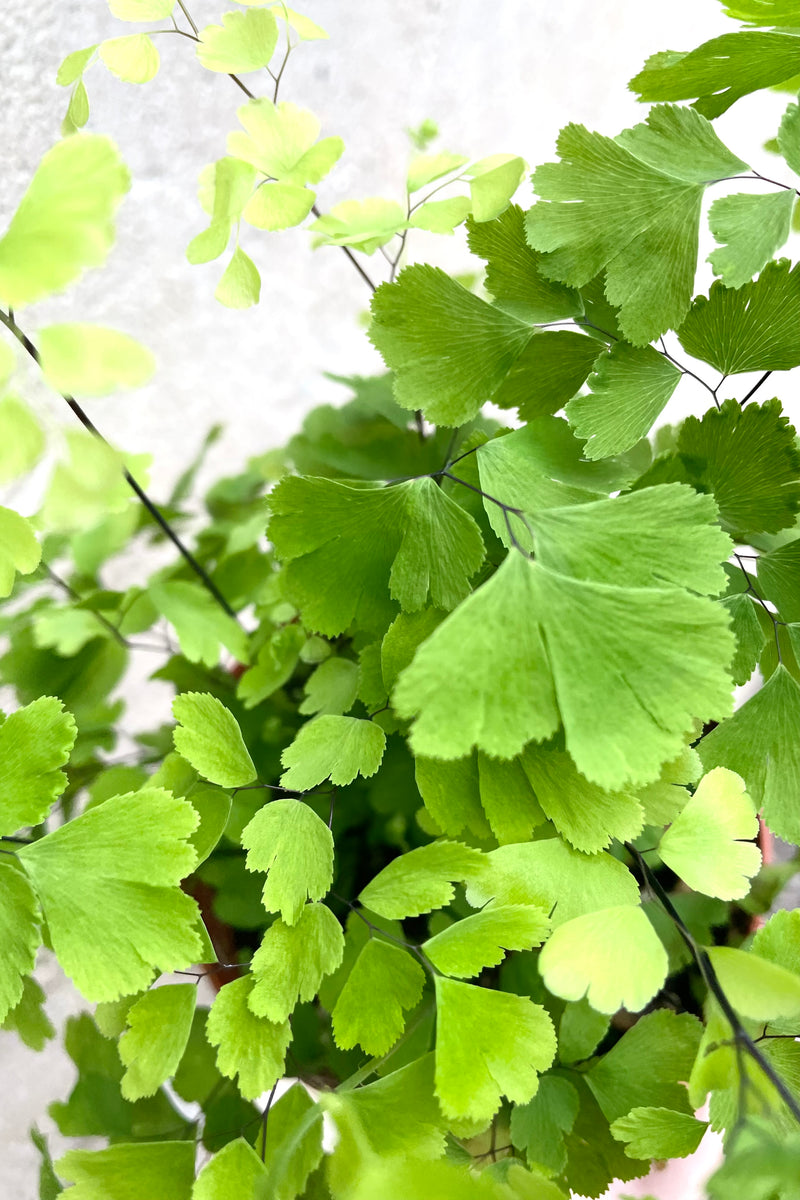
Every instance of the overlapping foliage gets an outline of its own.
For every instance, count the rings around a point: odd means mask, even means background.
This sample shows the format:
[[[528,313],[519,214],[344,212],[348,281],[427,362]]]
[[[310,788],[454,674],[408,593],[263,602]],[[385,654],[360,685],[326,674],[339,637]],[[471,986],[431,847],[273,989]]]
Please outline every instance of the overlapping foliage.
[[[8,596],[2,669],[17,703],[0,722],[0,1021],[37,1049],[52,1035],[33,967],[44,944],[97,1011],[69,1022],[66,1039],[79,1082],[50,1112],[64,1135],[106,1137],[107,1149],[70,1151],[53,1166],[43,1138],[40,1196],[115,1200],[134,1195],[182,1200],[566,1197],[645,1173],[651,1160],[691,1154],[708,1127],[693,1112],[710,1096],[711,1126],[726,1133],[729,1160],[708,1185],[713,1197],[792,1196],[800,1168],[800,918],[780,911],[748,937],[793,867],[762,866],[758,815],[787,842],[800,843],[800,448],[772,373],[800,366],[798,267],[775,257],[789,239],[800,159],[798,105],[789,105],[773,148],[780,156],[772,184],[721,141],[710,121],[740,98],[800,73],[800,5],[783,0],[742,0],[725,10],[747,26],[687,53],[658,53],[631,84],[651,107],[644,121],[612,138],[568,124],[553,161],[532,172],[536,200],[526,214],[512,202],[526,167],[521,157],[430,153],[431,126],[416,130],[405,199],[351,199],[322,212],[317,191],[345,149],[311,113],[277,95],[290,50],[325,33],[282,3],[248,2],[201,31],[175,0],[110,0],[121,21],[173,22],[195,45],[199,68],[233,77],[248,95],[223,155],[201,174],[199,200],[210,221],[186,250],[192,264],[231,254],[215,295],[232,308],[258,302],[257,234],[310,222],[317,244],[342,248],[372,288],[365,258],[383,247],[391,273],[372,295],[370,336],[391,373],[346,382],[351,400],[310,413],[298,435],[208,491],[205,523],[190,551],[181,540],[200,460],[190,465],[160,510],[147,495],[146,465],[87,433],[73,433],[33,518],[0,507],[0,588]],[[62,139],[45,156],[0,241],[0,381],[5,388],[24,349],[79,416],[81,397],[140,385],[154,370],[149,352],[122,333],[67,320],[25,335],[24,309],[104,263],[129,176],[110,140],[90,132],[85,74],[96,60],[126,82],[145,83],[160,69],[156,39],[137,31],[67,55],[57,81],[72,89]],[[175,687],[172,719],[137,736],[133,759],[120,751],[121,684],[131,655],[162,651],[155,677]],[[462,223],[486,278],[475,291],[429,263],[400,267],[414,228],[449,234]],[[38,463],[46,441],[24,399],[0,396],[0,481],[17,480]],[[175,560],[125,591],[107,586],[107,566],[119,551],[169,533]],[[708,410],[652,433],[688,373],[705,383]],[[714,283],[695,296],[702,200],[709,189]],[[209,1008],[186,980],[206,974],[217,990]],[[484,413],[489,400],[512,413],[507,427]],[[742,174],[759,182],[758,194],[738,191]],[[753,681],[736,708],[733,688]]]

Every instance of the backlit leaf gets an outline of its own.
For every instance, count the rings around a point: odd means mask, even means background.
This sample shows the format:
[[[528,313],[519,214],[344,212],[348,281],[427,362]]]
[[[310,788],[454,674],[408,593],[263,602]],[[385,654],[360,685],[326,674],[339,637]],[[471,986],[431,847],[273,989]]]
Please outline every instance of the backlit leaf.
[[[55,1037],[56,1031],[44,1009],[45,993],[33,976],[26,976],[23,980],[22,995],[15,1005],[7,1014],[1,1023],[4,1030],[17,1033],[23,1043],[30,1048],[38,1052],[43,1049],[47,1041]],[[4,944],[8,946],[13,945],[12,939],[6,935]],[[6,971],[11,967],[11,963],[6,963]]]
[[[484,967],[497,967],[508,950],[527,950],[543,941],[549,930],[547,915],[543,909],[526,905],[491,906],[480,913],[459,920],[422,944],[421,949],[438,970],[447,975],[466,978],[478,975]]]
[[[217,1066],[222,1074],[233,1079],[238,1075],[238,1088],[245,1099],[253,1099],[271,1088],[284,1072],[284,1057],[292,1036],[289,1021],[274,1023],[256,1016],[247,1005],[253,982],[248,976],[225,984],[217,994],[208,1016],[206,1031],[209,1042],[217,1048]]]
[[[109,71],[124,81],[137,84],[143,84],[153,79],[159,70],[160,56],[153,40],[145,32],[102,41],[99,46],[99,57]]]
[[[173,626],[178,636],[182,652],[191,662],[200,662],[212,668],[218,664],[223,646],[241,662],[248,660],[247,637],[240,625],[220,608],[212,596],[201,586],[192,582],[180,580],[151,584],[148,593],[156,608]]]
[[[632,1158],[647,1159],[652,1158],[669,1159],[686,1157],[696,1151],[708,1126],[707,1122],[698,1120],[693,1116],[666,1108],[648,1107],[633,1108],[626,1116],[619,1118],[612,1123],[612,1133],[615,1138],[626,1143],[625,1150]]]
[[[238,11],[223,13],[221,25],[210,25],[202,29],[196,51],[198,59],[207,70],[231,74],[246,74],[268,66],[277,43],[278,31],[274,15],[267,9],[258,9],[243,13]]]
[[[283,191],[283,204],[288,203],[292,195],[297,204],[296,189],[311,183],[320,183],[344,151],[344,144],[339,137],[328,137],[319,141],[320,121],[312,112],[300,108],[288,101],[276,104],[265,98],[251,100],[237,110],[237,115],[246,132],[235,131],[228,135],[228,150],[231,155],[253,165],[268,178],[294,188],[296,192]]]
[[[360,200],[343,201],[319,217],[310,227],[315,235],[314,245],[346,245],[370,254],[388,242],[407,225],[406,211],[398,203],[377,197],[370,197]]]
[[[753,278],[788,240],[795,197],[792,191],[783,190],[766,194],[740,194],[723,197],[714,201],[709,212],[709,222],[712,234],[717,241],[724,244],[709,255],[709,260],[715,273],[720,276],[726,287],[739,288]]]
[[[415,916],[447,905],[454,897],[454,882],[468,880],[480,872],[486,860],[484,853],[460,843],[442,840],[412,850],[395,859],[374,877],[361,892],[359,898],[364,905],[381,916],[395,920]]]
[[[237,309],[247,308],[259,303],[261,282],[260,273],[252,260],[238,245],[215,290],[215,298],[226,307]]]
[[[252,1012],[273,1021],[282,1021],[288,1017],[297,1003],[312,1000],[318,991],[322,979],[336,970],[341,965],[344,944],[342,930],[337,919],[325,905],[314,903],[304,906],[296,925],[287,925],[279,917],[267,930],[251,962],[251,970],[255,983],[248,997],[248,1003]]]
[[[56,1168],[59,1178],[72,1185],[70,1200],[133,1200],[134,1196],[147,1196],[149,1200],[190,1200],[194,1176],[195,1147],[192,1141],[183,1141],[145,1143],[123,1143],[100,1150],[71,1150],[57,1161]]]
[[[292,743],[282,752],[281,761],[286,768],[281,777],[281,785],[289,790],[307,791],[329,779],[334,786],[350,784],[358,774],[365,778],[374,775],[379,768],[384,752],[386,740],[384,730],[374,722],[352,717],[332,715],[324,715],[303,725]]]
[[[0,961],[0,1023],[4,1022],[23,997],[24,977],[33,970],[41,938],[38,925],[39,917],[37,899],[27,877],[8,862],[3,860],[0,864],[0,934],[3,946],[3,955]]]
[[[471,165],[467,173],[470,179],[470,189],[473,215],[476,222],[482,222],[494,219],[504,211],[521,183],[527,165],[521,157],[502,154],[492,156]]]
[[[300,224],[308,215],[314,203],[315,195],[309,189],[295,184],[274,182],[264,184],[257,189],[246,204],[242,214],[245,221],[257,228],[272,231],[284,229]]]
[[[87,999],[102,1001],[130,994],[148,986],[156,969],[163,971],[188,967],[199,958],[200,942],[195,926],[199,915],[195,902],[180,890],[179,883],[193,868],[196,856],[187,841],[199,819],[189,803],[157,788],[148,788],[112,798],[19,850],[18,856],[36,889],[59,962]]]
[[[568,1000],[580,1000],[585,994],[589,1004],[598,1011],[611,1014],[623,1007],[632,1012],[639,1012],[662,986],[667,974],[667,954],[641,908],[624,905],[581,916],[567,922],[556,929],[540,953],[539,968],[549,991]]]
[[[44,449],[45,439],[42,429],[29,407],[22,401],[11,395],[6,395],[0,401],[0,484],[5,484],[30,470],[39,459]]]
[[[65,710],[61,701],[53,697],[44,696],[10,714],[0,725],[0,834],[13,834],[22,827],[38,825],[45,819],[53,803],[67,786],[67,775],[60,769],[68,763],[77,733],[74,718]]]
[[[800,622],[800,538],[788,542],[759,557],[758,564],[758,589],[760,594],[775,605],[781,618],[788,622]]]
[[[800,976],[782,966],[756,954],[726,946],[712,946],[706,950],[720,984],[731,1005],[740,1015],[760,1022],[783,1018],[796,1018],[800,1010]]]
[[[120,1058],[127,1069],[121,1083],[122,1095],[129,1100],[136,1100],[153,1094],[165,1080],[173,1075],[184,1053],[192,1022],[198,989],[192,982],[153,988],[136,1001],[127,1013],[127,1028],[119,1042]]]
[[[42,550],[29,521],[14,510],[0,506],[0,598],[9,595],[13,588],[16,574],[28,575],[37,568],[41,560]]]
[[[457,170],[468,161],[467,157],[447,152],[441,152],[434,155],[421,155],[414,158],[409,165],[407,180],[407,192],[413,193],[440,178]]]
[[[176,697],[172,707],[173,714],[179,723],[174,732],[175,748],[203,777],[225,788],[243,786],[255,780],[256,769],[244,743],[240,729],[234,716],[217,697],[207,694],[185,692]]]
[[[243,1197],[259,1195],[258,1186],[264,1187],[267,1175],[265,1166],[254,1150],[244,1138],[240,1137],[224,1145],[204,1167],[199,1173],[192,1192],[192,1200],[238,1200]],[[269,1111],[272,1120],[277,1104]]]
[[[56,391],[93,396],[105,395],[120,388],[138,388],[149,382],[155,370],[155,359],[149,350],[136,340],[116,330],[94,325],[73,323],[46,326],[38,332],[38,344],[42,369],[48,382]]]
[[[715,768],[702,779],[694,794],[663,836],[659,845],[659,854],[665,864],[695,891],[728,900],[742,898],[749,893],[752,878],[761,867],[761,853],[752,840],[758,835],[758,822],[755,808],[739,776],[723,768]]]
[[[268,912],[279,912],[287,925],[295,925],[301,917],[307,899],[320,900],[330,888],[333,871],[333,839],[329,828],[307,804],[296,799],[274,800],[264,805],[246,827],[242,835],[242,845],[249,851],[246,862],[247,870],[269,873],[263,889],[263,903]]]
[[[77,134],[56,144],[43,158],[5,234],[0,240],[0,295],[7,304],[16,308],[61,290],[89,268],[103,265],[114,239],[113,215],[130,185],[129,174],[110,139],[97,135]]]
[[[170,16],[177,0],[109,0],[109,6],[112,14],[119,19],[129,21],[150,21],[166,19]]]
[[[447,1116],[488,1122],[499,1107],[502,1095],[514,1103],[526,1103],[537,1091],[539,1074],[547,1069],[555,1057],[556,1037],[550,1018],[545,1009],[524,997],[482,988],[437,976],[435,981],[437,1004],[436,1092],[443,1110]]]
[[[405,1026],[405,1011],[413,1008],[420,1000],[426,976],[419,963],[403,948],[373,936],[366,942],[343,987],[332,1013],[333,1034],[338,1045],[343,1048],[351,1048],[358,1043],[367,1054],[378,1056],[385,1054],[401,1035]]]

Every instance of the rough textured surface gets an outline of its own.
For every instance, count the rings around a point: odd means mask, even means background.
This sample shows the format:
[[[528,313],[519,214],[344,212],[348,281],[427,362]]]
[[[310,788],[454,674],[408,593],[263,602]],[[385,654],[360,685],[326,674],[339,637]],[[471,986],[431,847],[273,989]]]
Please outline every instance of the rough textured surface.
[[[367,289],[338,249],[311,251],[306,234],[296,231],[270,236],[247,230],[243,241],[265,277],[262,304],[243,314],[222,309],[212,298],[220,266],[190,267],[183,248],[205,222],[192,193],[199,168],[222,154],[241,96],[229,79],[202,71],[187,40],[167,34],[159,39],[163,68],[154,82],[141,88],[116,81],[97,64],[86,77],[93,111],[89,128],[113,135],[133,172],[134,186],[120,213],[118,243],[107,270],[91,274],[68,294],[19,317],[31,331],[52,319],[98,320],[128,331],[152,347],[160,366],[153,384],[133,396],[92,402],[89,411],[106,434],[125,449],[153,453],[156,497],[176,475],[210,423],[225,420],[229,429],[210,459],[204,478],[238,468],[246,457],[283,440],[312,405],[342,397],[342,389],[321,377],[321,372],[366,372],[379,364],[358,323],[368,299]],[[420,0],[414,5],[377,0],[315,0],[300,7],[330,31],[331,42],[302,45],[290,61],[281,95],[319,113],[325,134],[341,133],[348,148],[340,165],[318,191],[321,207],[366,194],[400,198],[408,149],[403,128],[431,116],[441,125],[441,146],[476,156],[505,150],[524,155],[532,165],[551,158],[558,127],[574,119],[611,135],[643,114],[624,84],[657,48],[687,49],[729,27],[714,0],[675,0],[669,5],[640,0],[550,2],[511,0],[492,6],[481,0]],[[4,167],[0,223],[10,215],[42,153],[57,137],[68,94],[54,84],[58,62],[68,52],[125,31],[100,0],[6,0],[0,32],[3,96],[0,131]],[[54,1044],[38,1057],[0,1033],[0,1064],[8,1081],[0,1124],[6,1155],[0,1194],[24,1198],[35,1194],[35,1157],[26,1132],[52,1099],[67,1094],[73,1077],[71,1065]],[[769,163],[758,149],[782,111],[784,98],[766,95],[738,106],[717,124],[722,136],[736,128],[733,150]],[[410,253],[458,269],[468,264],[463,240],[417,235]],[[45,967],[49,1012],[59,1025],[80,1001],[51,964]],[[41,415],[54,430],[66,423],[62,405],[29,372],[30,391]],[[199,0],[189,5],[200,26],[217,19],[225,4]],[[386,275],[379,253],[367,265],[377,279]],[[660,1176],[659,1195],[667,1197],[665,1175]]]

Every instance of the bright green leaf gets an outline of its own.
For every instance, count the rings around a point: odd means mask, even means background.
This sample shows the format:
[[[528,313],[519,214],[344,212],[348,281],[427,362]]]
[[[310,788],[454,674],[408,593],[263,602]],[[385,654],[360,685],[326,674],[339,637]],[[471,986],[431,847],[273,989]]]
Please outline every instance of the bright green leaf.
[[[699,489],[712,492],[719,507],[721,524],[741,541],[747,532],[774,532],[793,523],[800,506],[800,451],[797,447],[795,430],[783,413],[780,401],[776,399],[742,408],[736,400],[726,400],[719,409],[712,408],[700,419],[691,416],[683,423],[678,440],[678,449],[692,481]],[[741,453],[741,445],[747,445],[747,455]]]
[[[452,882],[469,880],[480,872],[487,858],[482,852],[457,842],[441,840],[412,850],[395,859],[379,872],[361,892],[359,898],[366,907],[384,917],[395,919],[417,916],[448,904],[456,893]]]
[[[558,1032],[559,1058],[563,1064],[575,1063],[590,1057],[608,1032],[610,1023],[608,1016],[596,1012],[585,999],[566,1003],[562,1014]]]
[[[338,1046],[347,1049],[359,1044],[368,1055],[379,1056],[385,1054],[402,1034],[406,1022],[405,1011],[414,1008],[421,998],[426,975],[419,963],[403,948],[373,936],[366,942],[340,993],[332,1014],[333,1035]]]
[[[708,363],[725,375],[758,370],[788,370],[800,365],[800,337],[797,332],[800,321],[800,265],[792,269],[789,261],[784,259],[765,266],[758,279],[733,290],[718,281],[712,285],[708,298],[696,298],[679,332],[680,343],[689,354]]]
[[[0,961],[0,1023],[4,1023],[23,997],[24,985],[23,977],[32,972],[41,939],[38,926],[39,916],[36,896],[26,876],[9,863],[3,860],[0,864],[0,934],[3,946],[3,955]]]
[[[105,41],[99,44],[99,56],[104,65],[115,75],[123,81],[138,84],[146,83],[153,79],[159,70],[160,60],[159,53],[152,39],[146,33],[139,33]]]
[[[348,785],[359,775],[365,778],[374,775],[379,768],[384,753],[386,741],[384,730],[374,722],[346,716],[324,715],[303,725],[293,741],[282,753],[281,760],[286,769],[281,776],[281,785],[289,790],[308,791],[329,779],[334,786]]]
[[[468,226],[468,241],[471,252],[486,260],[485,286],[499,308],[524,321],[543,322],[581,316],[583,309],[580,296],[573,290],[547,279],[542,272],[543,261],[540,254],[532,250],[525,237],[525,217],[522,209],[516,205],[511,205],[495,220],[480,223],[470,222]]]
[[[495,967],[502,961],[507,950],[528,950],[544,941],[550,928],[546,912],[538,907],[526,905],[491,906],[480,913],[459,920],[422,944],[421,949],[438,970],[447,975],[466,978],[478,975],[484,967]]]
[[[283,3],[283,0],[270,5],[277,18],[287,21],[289,26],[296,32],[300,40],[311,40],[328,39],[328,33],[308,17],[297,12]],[[255,3],[260,4],[264,0],[237,0],[237,2],[247,5]]]
[[[147,1143],[123,1143],[100,1150],[71,1150],[56,1162],[56,1171],[65,1182],[72,1184],[70,1200],[140,1200],[145,1196],[150,1200],[190,1200],[194,1176],[195,1148],[193,1141],[185,1141]]]
[[[588,379],[589,395],[573,397],[565,410],[578,438],[587,439],[585,453],[589,458],[603,458],[629,449],[648,433],[680,382],[681,372],[667,359],[650,346],[638,348],[623,342],[616,342],[608,353],[596,360],[594,372]]]
[[[537,1091],[539,1074],[550,1066],[556,1053],[556,1037],[550,1018],[545,1009],[525,997],[478,987],[437,976],[435,981],[437,1004],[436,1092],[443,1110],[447,1116],[488,1122],[499,1108],[502,1094],[514,1103],[526,1103]]]
[[[256,1188],[265,1186],[266,1168],[252,1147],[242,1136],[223,1146],[203,1168],[197,1178],[192,1193],[192,1200],[241,1200],[263,1194]],[[271,1123],[277,1108],[277,1103],[270,1111]]]
[[[256,228],[271,231],[280,230],[298,225],[307,217],[315,201],[315,194],[307,188],[295,184],[274,182],[262,185],[254,193],[243,210],[243,219]]]
[[[44,526],[51,532],[66,532],[83,531],[100,522],[110,514],[122,513],[132,505],[133,495],[123,473],[126,466],[141,486],[147,486],[150,455],[123,456],[111,446],[83,430],[69,430],[65,436],[69,457],[55,466],[40,515]]]
[[[676,817],[686,803],[688,794],[685,789],[688,785],[696,783],[704,771],[697,751],[686,746],[678,756],[663,766],[658,779],[646,787],[637,790],[637,795],[644,809],[646,824],[660,826],[668,824]]]
[[[452,234],[457,226],[463,223],[472,211],[472,203],[467,197],[457,196],[448,199],[427,202],[413,211],[409,218],[408,226],[442,234]]]
[[[757,613],[757,602],[748,594],[735,594],[722,599],[722,603],[731,617],[732,626],[737,642],[736,655],[731,665],[731,675],[734,683],[739,687],[749,680],[756,668],[766,640],[766,634]]]
[[[544,823],[546,819],[519,758],[509,761],[498,760],[481,753],[477,755],[479,791],[479,801],[495,837],[500,845],[529,841],[533,828]]]
[[[493,402],[503,408],[518,408],[520,417],[529,422],[556,412],[575,396],[589,375],[602,349],[594,339],[568,330],[536,331],[493,396]]]
[[[468,594],[470,577],[479,569],[484,557],[483,541],[474,520],[429,478],[413,480],[388,487],[355,487],[340,481],[287,476],[270,495],[271,516],[268,532],[278,556],[286,563],[286,590],[302,611],[306,627],[332,637],[344,631],[353,620],[367,629],[384,629],[396,611],[390,595],[409,611],[421,610],[428,600],[437,608],[452,609]],[[321,573],[328,580],[324,591],[318,587]]]
[[[457,170],[468,161],[467,157],[447,152],[441,152],[434,155],[422,155],[414,158],[409,165],[407,180],[407,192],[413,193],[440,178]]]
[[[474,220],[479,223],[492,220],[500,215],[507,207],[520,184],[526,168],[526,162],[520,157],[502,154],[492,156],[471,165],[468,172],[470,179],[470,190]]]
[[[210,227],[194,237],[187,249],[187,260],[193,264],[208,262],[218,258],[227,248],[233,223],[239,220],[251,197],[256,177],[254,166],[235,158],[225,157],[205,168],[201,173],[198,197],[204,209],[211,218]]]
[[[349,659],[332,656],[319,665],[305,683],[305,698],[300,705],[298,711],[305,715],[341,715],[349,711],[356,700],[359,676],[358,664]]]
[[[114,239],[113,215],[130,185],[129,174],[110,139],[97,135],[77,134],[56,144],[43,158],[0,243],[0,293],[6,304],[16,308],[61,290],[89,268],[103,265]]]
[[[777,136],[778,147],[787,164],[796,174],[800,174],[800,105],[790,103],[781,121]]]
[[[706,950],[720,985],[731,1005],[740,1015],[761,1022],[766,1022],[779,1018],[795,1018],[800,1012],[800,975],[755,954],[725,946],[711,946]]]
[[[261,281],[260,273],[252,260],[238,245],[218,284],[214,294],[218,302],[229,308],[242,309],[250,307],[258,303],[260,297]]]
[[[45,993],[33,976],[24,976],[21,997],[1,1022],[3,1029],[9,1032],[16,1032],[25,1045],[38,1052],[43,1049],[47,1041],[55,1037],[56,1031],[44,1009]],[[7,938],[4,945],[14,944]],[[15,933],[19,936],[18,928]]]
[[[155,359],[147,348],[126,334],[96,325],[72,323],[46,326],[38,332],[38,344],[42,369],[48,382],[56,391],[93,396],[105,395],[122,388],[138,388],[149,382],[155,370]]]
[[[541,165],[533,174],[534,189],[543,198],[527,213],[527,238],[534,249],[549,253],[542,268],[550,278],[581,288],[606,268],[606,298],[620,309],[619,320],[626,339],[641,347],[667,329],[679,326],[689,306],[695,274],[700,213],[704,184],[719,178],[721,164],[727,163],[732,175],[744,166],[719,141],[706,121],[688,109],[665,106],[650,111],[646,126],[638,126],[614,140],[576,125],[566,126],[558,140],[561,163]]]
[[[647,60],[642,71],[630,81],[629,86],[644,101],[684,100],[695,98],[694,108],[712,120],[723,113],[740,98],[754,91],[781,83],[800,73],[800,44],[796,37],[782,33],[747,31],[718,36],[685,54],[671,51],[656,54]]]
[[[67,786],[67,777],[61,768],[67,764],[76,738],[76,724],[70,713],[64,711],[63,703],[54,697],[44,696],[10,714],[0,726],[0,834],[12,834],[23,827],[39,825],[47,816],[53,803]]]
[[[406,212],[398,203],[377,197],[371,197],[361,200],[342,201],[317,219],[310,227],[316,236],[314,244],[351,246],[370,255],[407,226]]]
[[[542,949],[539,958],[539,968],[548,990],[568,1000],[580,1000],[585,994],[589,1003],[598,1011],[611,1014],[623,1007],[632,1012],[640,1011],[662,986],[667,974],[667,954],[641,907],[623,905],[584,915],[559,926]]]
[[[287,925],[294,925],[301,919],[306,899],[320,900],[330,888],[333,871],[333,839],[329,828],[308,805],[295,799],[274,800],[264,805],[246,827],[242,835],[242,845],[249,851],[246,862],[247,870],[269,873],[263,889],[263,903],[268,912],[279,912]]]
[[[39,459],[44,449],[45,440],[42,428],[26,403],[12,395],[6,395],[0,401],[0,484],[5,484],[30,470]]]
[[[548,1073],[542,1079],[535,1095],[528,1104],[514,1106],[511,1113],[510,1134],[513,1145],[524,1152],[529,1165],[541,1167],[554,1175],[562,1174],[567,1163],[564,1135],[572,1129],[578,1112],[579,1096],[569,1080]]]
[[[24,575],[29,574],[37,568],[41,560],[42,550],[29,521],[11,509],[0,506],[0,598],[9,595],[12,590],[17,572]]]
[[[305,642],[303,630],[296,624],[290,624],[278,630],[259,652],[253,665],[242,675],[237,688],[237,697],[242,700],[246,708],[252,708],[284,686],[291,677],[297,665],[300,652]]]
[[[83,128],[87,123],[90,115],[88,94],[82,79],[80,79],[73,89],[65,118],[65,125],[70,124],[73,128],[70,132]]]
[[[287,925],[279,917],[267,930],[251,962],[251,972],[255,982],[247,1000],[251,1011],[272,1021],[283,1021],[290,1015],[297,1003],[312,1000],[317,993],[322,979],[337,970],[342,960],[344,941],[340,923],[325,905],[313,903],[304,906],[297,924]]]
[[[271,1088],[284,1072],[284,1057],[292,1036],[289,1022],[272,1023],[253,1014],[247,1003],[253,984],[251,978],[243,977],[226,984],[220,989],[208,1015],[206,1031],[210,1044],[218,1047],[217,1065],[221,1073],[230,1079],[238,1076],[238,1088],[245,1099],[253,1099]]]
[[[293,1200],[304,1192],[309,1178],[319,1165],[323,1155],[322,1140],[323,1115],[320,1106],[314,1103],[305,1087],[299,1081],[286,1091],[270,1110],[270,1126],[265,1158],[269,1181],[267,1195],[273,1200]],[[240,1192],[230,1199],[239,1200]]]
[[[176,697],[171,708],[178,724],[173,736],[176,750],[205,778],[224,788],[243,786],[255,780],[256,769],[244,743],[240,729],[234,716],[215,695],[186,692]]]
[[[421,409],[430,421],[454,427],[472,419],[486,401],[490,400],[532,335],[530,326],[473,295],[440,269],[419,263],[402,271],[396,282],[380,286],[372,299],[371,340],[395,374],[395,398],[405,409]]]
[[[685,1085],[700,1048],[702,1026],[697,1018],[687,1013],[677,1014],[667,1008],[646,1014],[637,1021],[609,1051],[595,1062],[587,1073],[586,1079],[605,1117],[610,1121],[614,1121],[636,1107],[663,1107],[688,1113],[690,1108]]]
[[[69,657],[75,654],[86,644],[99,636],[107,636],[109,632],[97,619],[97,614],[91,611],[68,606],[54,606],[35,618],[33,627],[34,637],[37,646],[54,648],[59,655]]]
[[[788,542],[759,557],[758,562],[758,589],[760,594],[775,605],[781,618],[787,622],[800,622],[800,538]]]
[[[84,49],[72,52],[64,58],[59,67],[56,78],[56,83],[60,86],[70,86],[80,80],[82,75],[92,58],[97,47],[97,43]]]
[[[614,1137],[626,1143],[625,1150],[632,1158],[645,1159],[670,1159],[687,1157],[696,1151],[708,1126],[708,1122],[697,1120],[694,1116],[665,1108],[639,1107],[631,1110],[627,1116],[619,1118],[612,1123],[611,1130]]]
[[[715,768],[703,778],[694,794],[663,836],[659,845],[659,854],[665,864],[696,892],[728,900],[741,899],[749,893],[752,878],[761,867],[761,853],[752,840],[758,835],[758,821],[755,808],[740,777],[724,768]]]
[[[222,25],[209,25],[202,30],[196,50],[197,56],[204,67],[211,71],[229,74],[246,74],[268,66],[277,44],[278,30],[274,15],[267,8],[243,13],[234,11],[222,14]]]
[[[121,1083],[122,1095],[132,1101],[154,1094],[164,1081],[174,1074],[185,1050],[194,1014],[197,991],[195,984],[187,983],[160,987],[149,990],[133,1004],[127,1015],[127,1029],[120,1039],[118,1048],[122,1062],[127,1068]]]
[[[800,786],[800,743],[797,736],[800,720],[800,687],[783,665],[779,666],[766,683],[727,721],[717,727],[699,743],[698,750],[706,771],[722,765],[741,776],[756,805],[763,808],[764,819],[775,833],[792,842],[800,842],[800,819],[797,806],[797,797]]]
[[[19,850],[18,856],[36,888],[59,962],[87,998],[102,1001],[134,993],[149,985],[155,968],[165,971],[189,966],[198,959],[200,944],[195,926],[198,918],[196,903],[177,886],[195,864],[195,853],[187,841],[198,821],[189,803],[155,787],[112,798]]]
[[[795,197],[792,190],[782,190],[774,193],[752,195],[740,194],[723,197],[714,201],[709,212],[709,222],[712,234],[722,245],[707,257],[713,269],[727,287],[736,289],[750,281],[788,240]]]
[[[167,19],[174,9],[176,0],[109,0],[109,6],[112,14],[119,19],[129,21],[153,21]]]
[[[246,662],[248,658],[247,637],[240,625],[220,608],[212,596],[198,584],[181,580],[154,584],[148,589],[149,595],[159,613],[173,625],[178,636],[182,652],[189,661],[202,663],[212,668],[218,665],[222,645],[240,662]]]
[[[321,123],[312,112],[299,108],[291,102],[276,104],[264,98],[249,101],[236,112],[246,132],[234,131],[228,137],[228,153],[251,164],[269,178],[286,185],[281,193],[282,203],[296,209],[299,200],[297,189],[309,183],[319,183],[328,173],[345,149],[339,137],[329,137],[318,141]]]
[[[491,832],[483,810],[479,785],[477,756],[473,755],[465,758],[447,762],[419,757],[415,761],[415,775],[417,786],[426,808],[439,829],[449,836],[457,836],[466,828],[478,836],[486,836]],[[531,833],[528,826],[526,837]]]

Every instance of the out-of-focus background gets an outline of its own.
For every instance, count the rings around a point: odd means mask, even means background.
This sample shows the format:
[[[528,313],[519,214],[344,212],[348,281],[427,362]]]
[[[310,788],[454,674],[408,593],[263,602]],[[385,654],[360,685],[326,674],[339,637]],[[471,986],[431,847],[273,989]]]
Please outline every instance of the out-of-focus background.
[[[191,267],[184,247],[208,223],[195,199],[195,181],[203,165],[223,155],[242,95],[226,76],[210,75],[195,61],[192,42],[167,33],[157,39],[163,65],[157,78],[143,87],[123,84],[95,64],[86,77],[92,113],[88,129],[113,136],[133,173],[133,186],[118,216],[118,243],[105,270],[92,272],[66,295],[19,315],[29,332],[54,319],[98,321],[125,330],[152,348],[160,367],[150,387],[86,405],[94,421],[123,450],[153,454],[153,496],[162,498],[213,422],[224,422],[227,430],[210,454],[201,482],[240,469],[247,457],[284,441],[313,405],[345,399],[346,392],[321,373],[367,373],[382,367],[361,322],[369,291],[338,248],[311,250],[309,235],[298,229],[274,235],[247,230],[242,241],[263,274],[262,304],[244,313],[225,310],[212,297],[222,264]],[[290,58],[280,95],[319,114],[323,135],[341,134],[346,155],[317,192],[322,210],[343,199],[376,196],[401,200],[410,148],[404,129],[432,117],[442,131],[436,147],[479,157],[496,152],[520,153],[532,166],[553,159],[557,131],[571,120],[612,135],[645,113],[625,85],[650,53],[663,49],[685,50],[732,28],[717,0],[617,0],[607,5],[591,0],[419,0],[413,5],[384,0],[297,0],[299,9],[327,29],[331,40],[302,44]],[[4,0],[0,36],[2,180],[0,226],[14,210],[40,157],[58,137],[69,94],[54,83],[58,64],[68,52],[139,28],[114,21],[103,0]],[[36,1158],[26,1133],[33,1121],[52,1133],[45,1106],[70,1091],[73,1067],[55,1043],[38,1057],[0,1032],[0,1070],[6,1083],[0,1105],[0,1143],[4,1152],[0,1200],[23,1200],[36,1194]],[[760,146],[775,130],[787,98],[769,93],[743,101],[716,124],[734,152],[769,174],[770,159]],[[470,266],[463,236],[450,239],[415,233],[409,242],[410,259],[429,259],[455,271]],[[51,961],[40,968],[51,1017],[59,1025],[81,1003]],[[30,372],[27,393],[45,424],[56,431],[70,415]],[[190,0],[189,8],[199,26],[216,21],[227,7],[221,0]],[[684,385],[665,419],[706,408],[702,395]],[[386,277],[386,263],[378,253],[364,264],[377,281]],[[664,1178],[643,1189],[667,1200],[670,1185]],[[254,91],[267,93],[267,77],[247,76]],[[692,1187],[685,1179],[673,1194],[689,1197]]]

